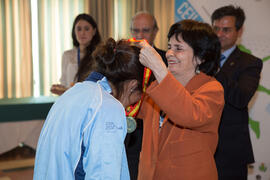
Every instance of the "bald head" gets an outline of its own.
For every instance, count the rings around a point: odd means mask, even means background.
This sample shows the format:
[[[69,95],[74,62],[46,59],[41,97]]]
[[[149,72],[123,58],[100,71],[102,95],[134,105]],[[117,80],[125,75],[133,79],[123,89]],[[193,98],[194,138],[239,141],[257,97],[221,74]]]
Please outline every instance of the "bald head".
[[[138,12],[133,16],[131,24],[131,35],[137,39],[145,39],[152,45],[156,36],[157,30],[158,32],[158,27],[155,19],[154,16],[147,12]]]

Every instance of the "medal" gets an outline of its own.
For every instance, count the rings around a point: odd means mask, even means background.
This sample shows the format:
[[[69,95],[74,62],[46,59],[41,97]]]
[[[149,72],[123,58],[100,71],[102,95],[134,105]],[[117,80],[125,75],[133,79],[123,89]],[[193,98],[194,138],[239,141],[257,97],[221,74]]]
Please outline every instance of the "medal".
[[[136,121],[133,117],[128,116],[126,117],[127,125],[127,133],[131,133],[134,132],[137,126],[137,122]]]
[[[136,130],[137,124],[135,118],[139,110],[142,100],[140,99],[136,104],[132,106],[128,106],[126,109],[127,128],[128,128],[127,132],[130,133]],[[145,67],[144,69],[143,86],[143,92],[145,92],[150,78],[151,72],[151,70],[150,69]]]

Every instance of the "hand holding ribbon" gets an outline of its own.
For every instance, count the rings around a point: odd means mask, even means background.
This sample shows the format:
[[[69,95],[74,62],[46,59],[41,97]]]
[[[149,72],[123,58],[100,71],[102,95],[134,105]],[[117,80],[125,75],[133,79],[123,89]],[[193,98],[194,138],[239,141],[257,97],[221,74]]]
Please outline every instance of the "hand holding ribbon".
[[[158,52],[144,40],[139,43],[139,44],[141,48],[140,53],[140,57],[139,59],[142,64],[153,71],[155,77],[158,82],[161,82],[167,74],[168,72],[167,68]]]
[[[134,119],[136,116],[139,110],[142,101],[142,97],[136,104],[132,106],[132,105],[127,107],[126,109],[127,123],[128,129],[128,133],[129,133],[133,132],[136,128],[136,120]],[[143,82],[143,92],[145,92],[148,85],[151,74],[151,70],[149,68],[145,67],[144,71]],[[129,38],[129,42],[139,43],[143,40],[137,40],[134,38],[130,39]],[[139,44],[134,44],[137,45]],[[135,122],[135,126],[134,124]]]

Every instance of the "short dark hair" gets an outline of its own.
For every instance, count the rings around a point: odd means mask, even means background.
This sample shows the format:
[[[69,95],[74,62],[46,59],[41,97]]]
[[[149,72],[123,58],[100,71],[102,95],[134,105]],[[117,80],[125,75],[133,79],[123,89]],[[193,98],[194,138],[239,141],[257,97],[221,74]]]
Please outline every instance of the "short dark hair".
[[[235,17],[235,26],[237,31],[243,26],[245,19],[245,14],[242,8],[240,7],[234,7],[233,5],[229,5],[227,6],[221,7],[215,10],[212,15],[211,17],[212,25],[215,20],[218,20],[224,17],[225,16],[231,16]]]
[[[90,43],[86,48],[86,53],[82,59],[78,68],[78,70],[74,79],[74,80],[83,81],[88,74],[90,70],[91,69],[89,69],[92,63],[92,59],[91,55],[92,53],[95,49],[97,45],[101,42],[101,37],[98,28],[97,24],[93,18],[93,17],[88,14],[82,13],[84,14],[79,14],[75,19],[73,23],[72,32],[73,45],[76,47],[79,47],[79,43],[76,37],[75,31],[75,27],[77,23],[81,20],[87,21],[96,31]]]
[[[114,85],[117,94],[114,96],[117,98],[121,97],[124,89],[124,82],[134,79],[138,81],[138,90],[142,92],[143,87],[142,84],[143,84],[144,66],[140,63],[139,58],[140,50],[137,46],[133,45],[128,41],[123,39],[117,42],[113,39],[109,38],[105,44],[100,44],[96,49],[93,54],[94,62],[93,66],[93,70],[102,74]]]
[[[183,20],[176,23],[171,26],[168,35],[168,41],[174,34],[175,36],[177,41],[179,41],[178,37],[181,36],[184,41],[193,49],[194,56],[199,58],[202,62],[201,64],[197,65],[196,69],[200,70],[208,75],[213,76],[215,75],[219,67],[219,62],[221,50],[221,46],[218,38],[209,24],[192,20]]]

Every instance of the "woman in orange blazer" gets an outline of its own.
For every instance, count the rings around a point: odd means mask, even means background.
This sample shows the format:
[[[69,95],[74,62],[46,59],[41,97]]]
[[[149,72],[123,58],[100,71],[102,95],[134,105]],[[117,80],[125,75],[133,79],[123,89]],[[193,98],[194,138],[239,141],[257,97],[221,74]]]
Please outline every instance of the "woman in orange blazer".
[[[166,56],[168,63],[168,70],[158,53],[149,45],[145,41],[140,43],[141,48],[140,60],[142,64],[151,69],[156,79],[147,90],[139,115],[144,121],[144,127],[142,147],[140,158],[138,180],[165,180],[169,179],[174,180],[180,179],[187,180],[217,180],[217,173],[214,156],[218,140],[218,128],[224,104],[224,93],[222,85],[213,77],[219,69],[220,46],[219,40],[208,24],[191,20],[184,20],[171,26],[168,36],[168,49]]]

